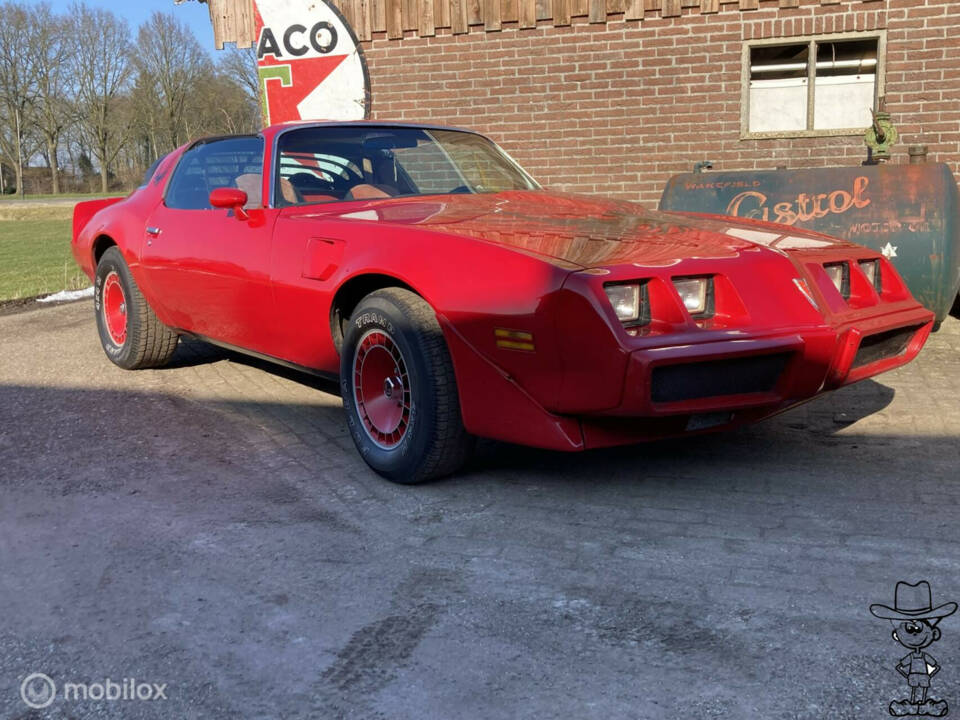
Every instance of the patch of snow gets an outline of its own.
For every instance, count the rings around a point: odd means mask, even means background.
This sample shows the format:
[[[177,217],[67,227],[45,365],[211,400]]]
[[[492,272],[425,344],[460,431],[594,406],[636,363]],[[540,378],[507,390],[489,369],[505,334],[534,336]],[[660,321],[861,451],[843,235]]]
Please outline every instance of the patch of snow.
[[[73,301],[91,297],[94,295],[94,288],[90,287],[82,290],[70,291],[63,291],[44,297],[36,299],[39,303],[62,302]]]

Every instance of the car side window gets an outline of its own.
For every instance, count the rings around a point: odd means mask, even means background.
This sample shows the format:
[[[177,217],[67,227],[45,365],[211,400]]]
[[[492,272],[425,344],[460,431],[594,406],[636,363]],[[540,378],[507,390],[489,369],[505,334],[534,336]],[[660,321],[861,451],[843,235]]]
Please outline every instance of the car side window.
[[[360,165],[361,159],[331,152],[322,152],[290,150],[282,148],[279,157],[278,170],[279,170],[277,206],[339,201],[351,187],[362,180],[363,174]]]
[[[188,210],[208,210],[213,208],[209,203],[210,192],[219,188],[240,188],[248,194],[247,207],[260,207],[262,203],[261,195],[264,145],[263,139],[259,137],[236,137],[225,139],[204,141],[194,146],[183,155],[167,188],[165,203],[168,208]]]

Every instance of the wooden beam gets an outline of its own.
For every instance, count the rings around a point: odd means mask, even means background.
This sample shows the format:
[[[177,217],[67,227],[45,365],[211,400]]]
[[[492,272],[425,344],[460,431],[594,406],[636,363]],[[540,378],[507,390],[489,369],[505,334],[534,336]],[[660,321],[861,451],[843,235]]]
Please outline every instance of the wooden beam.
[[[468,0],[467,6],[468,10],[468,25],[476,25],[483,24],[483,0]]]
[[[519,9],[517,0],[502,0],[501,5],[501,16],[502,22],[517,22],[519,19]]]
[[[386,29],[388,38],[393,39],[399,39],[403,37],[402,20],[402,9],[401,0],[385,0],[386,4]]]
[[[453,34],[465,34],[469,32],[467,0],[451,0],[451,25]]]
[[[356,0],[356,9],[357,21],[354,26],[354,30],[359,40],[363,41],[367,41],[371,40],[371,0]]]
[[[371,28],[372,32],[386,32],[386,7],[385,0],[371,0]]]
[[[402,0],[402,28],[406,31],[417,30],[419,23],[418,18],[419,12],[419,0]]]
[[[624,19],[627,20],[644,20],[644,5],[643,0],[627,0]]]
[[[235,43],[238,48],[250,48],[256,41],[253,4],[252,0],[208,0],[208,10],[214,32],[215,42],[217,49],[223,49],[224,43]]]
[[[759,0],[739,0],[739,8],[741,11],[750,10],[755,10],[759,9]]]
[[[353,0],[339,0],[338,4],[338,8],[341,12],[347,24],[353,27],[355,22],[354,15],[354,4]]]
[[[501,28],[501,0],[483,0],[483,14],[484,26],[486,31],[499,31]]]
[[[451,28],[451,0],[435,0],[434,5],[434,23],[436,28]]]
[[[552,8],[553,22],[554,26],[566,26],[571,24],[571,0],[552,0]]]
[[[435,35],[435,24],[434,15],[435,7],[434,0],[419,0],[418,33],[420,37],[427,37]]]
[[[706,14],[715,13],[719,12],[719,0],[701,0],[700,7],[702,14]]]
[[[680,0],[662,0],[663,3],[662,8],[662,17],[677,17],[681,15],[681,4]]]
[[[589,22],[594,23],[604,23],[606,20],[606,0],[589,0]]]
[[[518,0],[519,14],[519,28],[532,28],[536,27],[536,0]]]

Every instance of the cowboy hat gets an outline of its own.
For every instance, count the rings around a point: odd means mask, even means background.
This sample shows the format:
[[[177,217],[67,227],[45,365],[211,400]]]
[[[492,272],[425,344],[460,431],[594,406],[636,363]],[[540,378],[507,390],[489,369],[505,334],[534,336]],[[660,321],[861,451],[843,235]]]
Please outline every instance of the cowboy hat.
[[[929,619],[940,619],[955,613],[958,608],[957,602],[945,603],[935,608],[932,605],[932,596],[930,586],[927,581],[921,581],[915,584],[903,582],[897,582],[895,590],[895,602],[893,608],[879,604],[870,605],[870,612],[878,618],[894,620]]]

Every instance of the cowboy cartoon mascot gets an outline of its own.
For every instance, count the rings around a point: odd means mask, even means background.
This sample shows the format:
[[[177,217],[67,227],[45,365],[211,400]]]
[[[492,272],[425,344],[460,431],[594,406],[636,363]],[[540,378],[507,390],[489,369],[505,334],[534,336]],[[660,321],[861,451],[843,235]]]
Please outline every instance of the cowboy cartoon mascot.
[[[928,697],[931,678],[939,672],[940,666],[936,659],[923,650],[941,638],[941,632],[937,625],[944,618],[956,612],[958,603],[950,602],[934,607],[929,582],[923,581],[914,584],[898,582],[895,589],[894,608],[879,604],[870,605],[870,612],[878,618],[890,620],[894,627],[892,638],[910,651],[896,666],[897,671],[906,679],[911,689],[911,698],[890,702],[889,711],[892,716],[924,716],[941,717],[947,715],[948,709],[947,702]]]

